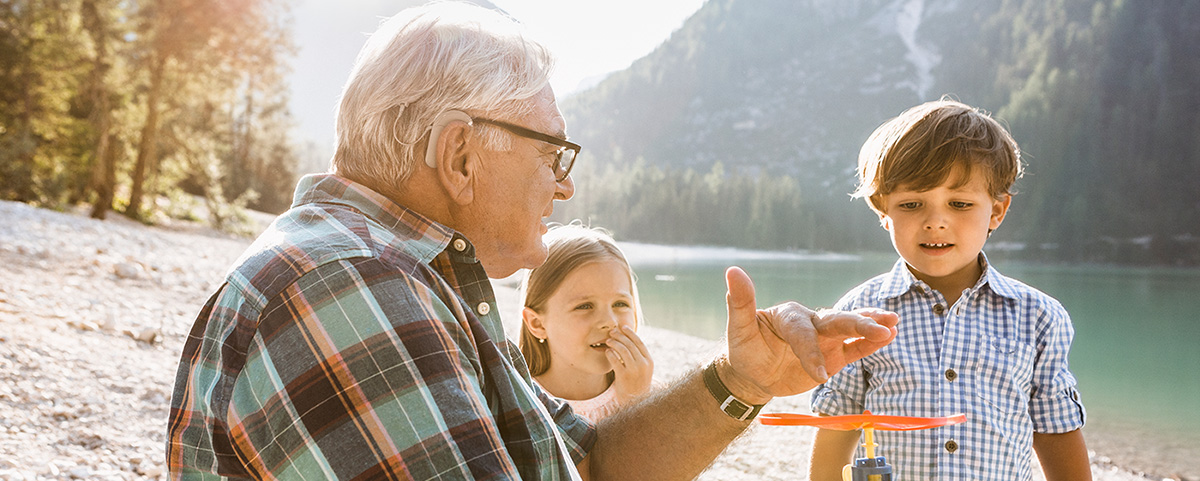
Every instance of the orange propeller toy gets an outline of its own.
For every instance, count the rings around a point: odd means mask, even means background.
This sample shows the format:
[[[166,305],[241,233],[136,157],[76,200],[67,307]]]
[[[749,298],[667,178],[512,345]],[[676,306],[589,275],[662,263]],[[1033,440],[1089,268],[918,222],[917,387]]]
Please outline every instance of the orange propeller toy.
[[[781,426],[809,426],[827,429],[849,431],[862,429],[865,437],[863,446],[866,451],[867,458],[859,458],[843,468],[843,481],[892,481],[892,470],[884,456],[875,456],[874,430],[901,431],[919,430],[958,424],[966,422],[966,415],[961,413],[946,417],[920,417],[876,415],[866,411],[861,415],[820,416],[785,413],[769,413],[760,415],[758,419],[761,424]]]

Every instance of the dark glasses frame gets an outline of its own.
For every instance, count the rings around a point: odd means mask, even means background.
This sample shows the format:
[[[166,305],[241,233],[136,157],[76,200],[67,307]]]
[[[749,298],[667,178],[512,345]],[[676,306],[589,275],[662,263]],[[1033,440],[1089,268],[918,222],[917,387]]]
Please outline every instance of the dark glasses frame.
[[[556,175],[556,182],[562,182],[568,177],[581,150],[581,146],[571,141],[539,132],[523,127],[505,122],[475,116],[472,121],[494,126],[506,130],[515,135],[540,141],[560,147],[552,167]]]

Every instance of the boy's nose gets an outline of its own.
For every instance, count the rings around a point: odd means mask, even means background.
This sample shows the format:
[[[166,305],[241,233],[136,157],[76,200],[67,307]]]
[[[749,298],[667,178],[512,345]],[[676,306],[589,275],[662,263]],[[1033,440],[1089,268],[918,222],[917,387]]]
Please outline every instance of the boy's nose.
[[[945,220],[945,216],[935,214],[926,219],[925,223],[925,229],[930,230],[939,229],[939,230],[947,228],[947,224]]]

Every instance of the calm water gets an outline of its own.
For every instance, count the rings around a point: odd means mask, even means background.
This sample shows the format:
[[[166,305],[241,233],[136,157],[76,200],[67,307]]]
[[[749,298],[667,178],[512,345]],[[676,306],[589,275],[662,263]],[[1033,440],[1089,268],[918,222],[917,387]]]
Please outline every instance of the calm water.
[[[1111,430],[1151,432],[1181,442],[1200,444],[1200,297],[1200,270],[1057,266],[1028,264],[992,259],[998,270],[1043,290],[1061,301],[1071,314],[1076,331],[1070,362],[1089,413],[1089,425]],[[882,254],[809,259],[798,256],[773,257],[760,253],[669,248],[630,244],[626,248],[637,275],[647,324],[715,340],[723,335],[725,319],[723,270],[730,265],[742,266],[755,282],[760,307],[793,299],[811,307],[831,306],[846,290],[890,268],[896,257]]]

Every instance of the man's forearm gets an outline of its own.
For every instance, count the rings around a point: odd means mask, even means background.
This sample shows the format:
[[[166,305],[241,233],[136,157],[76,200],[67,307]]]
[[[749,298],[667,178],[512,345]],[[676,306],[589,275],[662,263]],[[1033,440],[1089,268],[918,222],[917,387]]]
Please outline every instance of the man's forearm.
[[[606,419],[598,427],[599,440],[589,455],[585,465],[590,471],[590,479],[596,481],[620,479],[687,480],[693,479],[701,472],[740,434],[752,423],[753,419],[738,421],[722,411],[719,404],[706,388],[702,376],[702,370],[698,369],[691,372],[665,390],[660,391]]]

